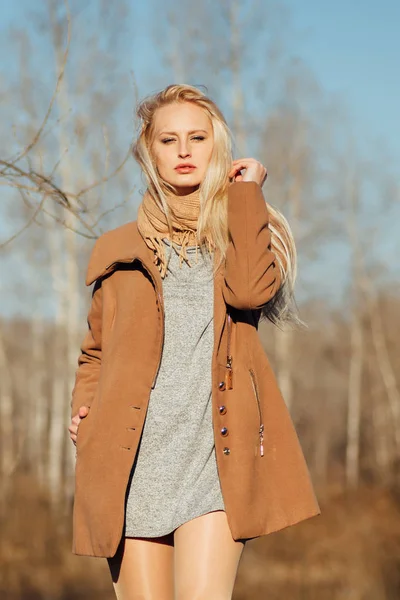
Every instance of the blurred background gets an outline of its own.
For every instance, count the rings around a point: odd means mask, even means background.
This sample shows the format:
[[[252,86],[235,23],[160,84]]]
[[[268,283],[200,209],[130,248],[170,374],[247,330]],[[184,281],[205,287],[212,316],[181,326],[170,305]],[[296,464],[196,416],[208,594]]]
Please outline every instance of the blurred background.
[[[105,560],[72,555],[71,523],[75,450],[68,433],[71,391],[90,298],[84,279],[88,256],[98,234],[135,218],[145,185],[129,149],[137,130],[135,103],[171,83],[200,85],[219,104],[235,136],[235,158],[253,156],[268,166],[265,199],[283,212],[291,224],[298,249],[297,305],[307,330],[282,332],[264,323],[259,330],[302,444],[322,508],[322,516],[248,543],[240,564],[234,600],[392,600],[400,598],[400,373],[399,161],[400,155],[399,107],[400,9],[399,1],[245,0],[162,1],[46,0],[42,2],[0,0],[1,85],[0,214],[1,279],[0,284],[0,597],[5,600],[110,600],[115,597]]]

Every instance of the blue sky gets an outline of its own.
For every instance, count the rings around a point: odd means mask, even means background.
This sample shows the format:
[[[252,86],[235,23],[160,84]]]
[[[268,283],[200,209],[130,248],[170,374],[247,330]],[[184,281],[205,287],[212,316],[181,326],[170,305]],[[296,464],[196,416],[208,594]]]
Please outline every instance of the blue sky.
[[[321,0],[285,0],[291,35],[284,36],[288,54],[299,57],[311,70],[322,89],[346,108],[346,115],[351,125],[360,154],[380,163],[384,157],[385,165],[400,176],[400,121],[397,113],[400,102],[400,79],[398,74],[400,54],[400,0],[383,0],[379,3],[368,0],[362,2],[358,0],[328,2]],[[146,73],[159,72],[157,89],[170,82],[167,74],[160,70],[160,58],[157,54],[157,49],[148,44],[147,27],[155,19],[151,2],[131,3],[134,20],[120,36],[122,46],[121,63],[123,70],[134,69],[139,83],[140,96],[156,90],[145,88]],[[37,6],[33,0],[20,0],[16,2],[0,0],[0,36],[12,27],[30,29],[29,12]],[[397,230],[397,221],[390,217],[392,228],[385,240],[379,240],[380,248],[389,262],[394,253],[398,253]],[[4,76],[18,82],[18,57],[14,57],[1,68]],[[38,43],[34,58],[36,62],[42,60],[49,61],[46,51]],[[320,255],[321,269],[327,268],[332,253],[328,247],[324,258]],[[327,283],[328,295],[337,287],[333,275],[331,289]],[[80,10],[88,17],[86,3]],[[244,0],[243,6],[249,5],[250,0]],[[397,264],[392,267],[399,273],[399,268]],[[132,116],[128,107],[125,115]],[[168,47],[168,40],[163,41],[164,46]],[[127,103],[132,100],[127,94]],[[53,76],[46,70],[48,78]],[[146,51],[142,50],[147,41]]]
[[[290,0],[286,3],[290,8],[294,26],[304,33],[298,37],[296,51],[312,68],[327,91],[337,93],[348,108],[353,123],[360,137],[360,142],[369,146],[374,144],[375,140],[383,140],[393,153],[396,164],[400,164],[400,121],[399,117],[400,95],[400,2],[396,0],[384,0],[377,2],[370,0],[337,0],[333,2],[313,0]]]
[[[396,0],[384,0],[377,2],[370,0],[338,0],[331,2],[324,0],[285,0],[296,34],[289,43],[292,54],[300,56],[313,70],[324,89],[337,95],[347,108],[363,144],[371,145],[382,139],[392,152],[396,163],[400,163],[400,121],[398,113],[400,102],[400,79],[399,75],[400,49],[400,2]],[[0,31],[6,31],[10,25],[22,25],[26,18],[28,9],[36,5],[30,0],[15,2],[0,0]],[[135,18],[143,19],[143,23],[154,18],[154,14],[148,14],[147,3],[134,3]],[[137,26],[136,31],[143,34],[147,28]]]

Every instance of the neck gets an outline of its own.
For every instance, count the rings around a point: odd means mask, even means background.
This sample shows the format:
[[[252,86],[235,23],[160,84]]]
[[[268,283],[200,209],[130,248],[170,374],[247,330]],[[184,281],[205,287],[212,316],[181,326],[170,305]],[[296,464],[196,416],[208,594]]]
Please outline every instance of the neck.
[[[178,196],[187,196],[199,191],[200,184],[199,186],[199,184],[195,186],[175,186],[175,195]]]

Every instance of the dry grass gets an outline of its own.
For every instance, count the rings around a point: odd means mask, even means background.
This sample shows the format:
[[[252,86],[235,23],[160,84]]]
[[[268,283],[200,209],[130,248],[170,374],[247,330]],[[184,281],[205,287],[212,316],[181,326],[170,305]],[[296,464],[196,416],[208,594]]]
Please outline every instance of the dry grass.
[[[339,495],[321,503],[322,515],[280,532],[248,543],[240,565],[234,596],[234,600],[394,600],[400,598],[400,500],[392,490],[363,488],[349,495]],[[4,600],[81,600],[113,600],[114,596],[106,560],[75,556],[71,552],[70,516],[66,519],[52,514],[46,497],[29,478],[19,477],[13,488],[6,519],[1,523],[0,572],[0,597]]]
[[[363,488],[354,493],[335,497],[321,504],[322,515],[277,533],[250,542],[244,555],[236,586],[235,600],[280,600],[284,599],[297,600],[398,600],[400,596],[400,503],[393,491]]]

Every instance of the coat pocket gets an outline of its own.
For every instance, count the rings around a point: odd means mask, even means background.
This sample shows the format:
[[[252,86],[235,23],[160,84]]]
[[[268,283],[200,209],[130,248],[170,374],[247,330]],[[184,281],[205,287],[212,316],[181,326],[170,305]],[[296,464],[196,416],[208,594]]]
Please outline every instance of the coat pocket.
[[[263,446],[264,438],[264,427],[262,411],[261,404],[257,382],[255,373],[253,368],[249,368],[249,372],[252,385],[253,392],[253,396],[256,402],[259,418],[258,441],[260,456],[264,456],[264,444]]]

